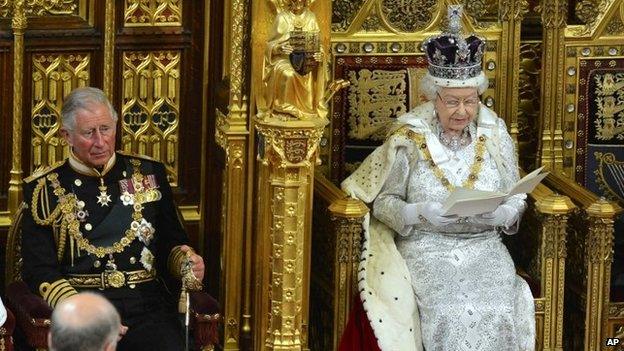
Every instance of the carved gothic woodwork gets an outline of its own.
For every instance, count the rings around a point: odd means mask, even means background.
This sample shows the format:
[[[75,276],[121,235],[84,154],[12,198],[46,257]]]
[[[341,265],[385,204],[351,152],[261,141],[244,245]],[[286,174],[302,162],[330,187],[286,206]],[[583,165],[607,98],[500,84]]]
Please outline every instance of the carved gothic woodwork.
[[[60,114],[63,100],[74,88],[79,87],[90,86],[90,53],[73,53],[71,54],[36,54],[32,56],[32,66],[31,121],[32,134],[31,139],[31,166],[28,173],[37,168],[55,164],[69,155],[69,147],[64,139],[58,134],[61,126]]]
[[[182,26],[182,12],[183,0],[157,1],[124,0],[124,26],[129,27],[142,27],[165,26]]]
[[[123,132],[121,139],[121,148],[128,151],[150,156],[164,163],[168,172],[169,180],[173,185],[177,185],[178,167],[178,152],[180,108],[180,85],[181,51],[155,51],[147,52],[127,51],[122,54],[123,64],[122,69],[123,73],[121,125]]]
[[[538,160],[539,118],[541,108],[540,93],[542,46],[540,41],[523,41],[520,46],[519,63],[518,109],[518,148],[519,162],[522,169],[532,169]]]

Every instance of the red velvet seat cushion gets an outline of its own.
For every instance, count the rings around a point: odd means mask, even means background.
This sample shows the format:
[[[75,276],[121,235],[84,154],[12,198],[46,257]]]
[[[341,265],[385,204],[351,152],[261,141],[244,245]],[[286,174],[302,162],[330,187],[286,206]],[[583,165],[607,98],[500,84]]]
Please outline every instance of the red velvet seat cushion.
[[[220,313],[220,307],[217,301],[211,296],[207,293],[202,291],[196,292],[190,292],[190,304],[194,312],[200,314],[209,314],[211,315]]]
[[[32,293],[24,282],[18,281],[19,282],[14,282],[9,285],[6,290],[6,294],[8,303],[17,315],[21,312],[26,313],[31,318],[49,319],[52,313],[52,309],[46,301],[39,296]]]

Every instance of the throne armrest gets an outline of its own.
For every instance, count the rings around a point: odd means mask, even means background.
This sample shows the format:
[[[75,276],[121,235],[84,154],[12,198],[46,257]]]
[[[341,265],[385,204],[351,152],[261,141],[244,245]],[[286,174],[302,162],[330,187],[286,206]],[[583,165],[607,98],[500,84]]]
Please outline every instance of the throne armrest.
[[[191,312],[191,323],[196,344],[203,350],[214,350],[219,340],[218,334],[219,324],[221,320],[220,307],[217,301],[207,293],[202,291],[194,291],[189,292]]]
[[[313,225],[312,234],[312,251],[311,266],[316,268],[311,271],[309,333],[310,349],[329,350],[338,350],[338,343],[349,318],[349,313],[353,307],[353,301],[360,304],[357,286],[357,277],[363,234],[362,223],[369,210],[365,203],[360,200],[352,198],[324,176],[317,172],[314,178]],[[358,349],[356,344],[353,349]]]
[[[15,281],[7,286],[6,291],[7,304],[15,315],[16,323],[24,333],[28,344],[32,347],[37,348],[47,349],[47,335],[49,330],[51,313],[53,309],[43,298],[31,292],[27,285],[21,281]]]

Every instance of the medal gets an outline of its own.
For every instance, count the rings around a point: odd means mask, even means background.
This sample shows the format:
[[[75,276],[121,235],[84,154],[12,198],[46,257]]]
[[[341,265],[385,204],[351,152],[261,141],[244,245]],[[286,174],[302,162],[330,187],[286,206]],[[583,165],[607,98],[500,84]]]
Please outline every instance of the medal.
[[[101,185],[97,188],[100,190],[100,195],[96,197],[98,198],[97,203],[101,205],[102,207],[107,206],[112,202],[110,195],[107,194],[107,188],[104,182],[103,178],[100,178]]]

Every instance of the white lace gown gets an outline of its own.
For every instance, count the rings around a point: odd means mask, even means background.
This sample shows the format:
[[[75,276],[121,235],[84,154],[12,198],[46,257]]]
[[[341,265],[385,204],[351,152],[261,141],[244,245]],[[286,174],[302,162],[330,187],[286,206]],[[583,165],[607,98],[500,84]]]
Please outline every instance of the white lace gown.
[[[423,343],[426,351],[489,350],[493,351],[512,350],[533,350],[535,341],[534,302],[528,284],[516,274],[514,264],[495,227],[474,223],[469,217],[467,221],[436,228],[427,222],[405,226],[400,215],[405,204],[423,201],[443,201],[450,193],[436,177],[427,163],[409,154],[404,148],[400,148],[395,162],[381,192],[374,202],[373,215],[399,233],[395,239],[398,250],[404,259],[411,274],[412,284],[420,312]],[[475,143],[474,137],[472,143],[457,152],[444,148],[451,160],[439,166],[448,180],[456,186],[460,186],[468,176],[475,156]],[[485,151],[484,162],[475,185],[476,190],[505,190],[495,160]],[[513,144],[509,135],[505,132],[501,134],[500,154],[505,161],[517,165]],[[508,200],[507,204],[515,207],[522,213],[525,207],[525,195],[518,195]],[[520,178],[516,167],[512,184]],[[476,135],[476,128],[473,124],[470,128],[471,135]],[[506,131],[503,121],[499,120],[500,130]],[[517,231],[517,226],[509,232]]]

